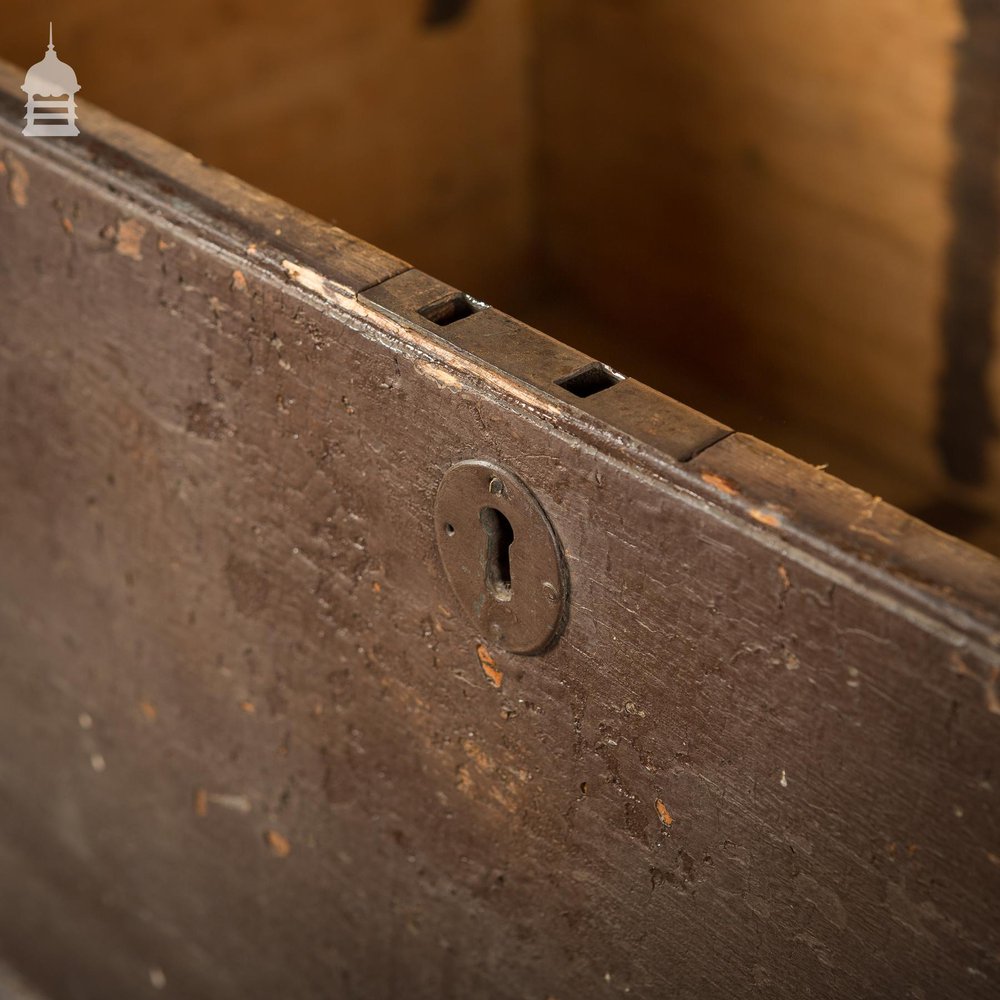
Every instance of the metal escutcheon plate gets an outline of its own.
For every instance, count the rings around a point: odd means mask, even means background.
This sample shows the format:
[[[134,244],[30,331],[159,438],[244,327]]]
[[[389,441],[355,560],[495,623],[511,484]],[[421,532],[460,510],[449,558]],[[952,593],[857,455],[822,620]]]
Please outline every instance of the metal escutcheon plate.
[[[552,646],[562,632],[567,610],[568,579],[560,544],[542,507],[521,480],[509,471],[486,461],[464,461],[447,471],[439,488],[435,508],[437,542],[446,574],[463,609],[479,625],[484,639],[512,653],[539,654]]]

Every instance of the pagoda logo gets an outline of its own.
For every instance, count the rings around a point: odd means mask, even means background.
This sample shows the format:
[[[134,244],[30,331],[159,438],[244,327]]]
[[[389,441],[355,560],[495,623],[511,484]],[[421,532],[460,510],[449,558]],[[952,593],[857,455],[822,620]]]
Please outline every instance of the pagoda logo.
[[[52,40],[52,25],[50,21],[49,30],[49,43],[43,59],[28,70],[21,88],[28,96],[23,134],[27,136],[76,136],[80,134],[76,122],[75,94],[81,89],[73,69],[58,58]]]

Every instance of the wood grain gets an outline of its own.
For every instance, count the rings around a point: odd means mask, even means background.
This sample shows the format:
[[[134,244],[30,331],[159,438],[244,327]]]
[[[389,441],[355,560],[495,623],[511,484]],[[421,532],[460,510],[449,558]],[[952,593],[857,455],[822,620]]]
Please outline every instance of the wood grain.
[[[1000,130],[996,83],[998,14],[993,5],[948,0],[740,4],[724,12],[712,5],[548,0],[540,10],[542,191],[539,224],[549,266],[566,291],[556,308],[526,314],[545,327],[554,311],[576,302],[557,335],[580,334],[579,346],[625,371],[640,371],[659,388],[817,464],[825,463],[854,483],[1000,552],[1000,441],[994,430],[1000,405],[995,218]],[[972,461],[979,476],[958,475]]]

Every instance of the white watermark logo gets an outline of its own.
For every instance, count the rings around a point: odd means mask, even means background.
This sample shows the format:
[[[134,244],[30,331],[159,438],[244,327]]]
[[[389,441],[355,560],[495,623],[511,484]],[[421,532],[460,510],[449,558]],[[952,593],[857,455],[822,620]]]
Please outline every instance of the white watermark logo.
[[[28,70],[21,88],[28,96],[23,134],[27,136],[76,136],[80,134],[76,122],[75,94],[81,89],[74,71],[69,65],[58,59],[52,40],[52,25],[50,21],[49,30],[49,43],[44,58]]]

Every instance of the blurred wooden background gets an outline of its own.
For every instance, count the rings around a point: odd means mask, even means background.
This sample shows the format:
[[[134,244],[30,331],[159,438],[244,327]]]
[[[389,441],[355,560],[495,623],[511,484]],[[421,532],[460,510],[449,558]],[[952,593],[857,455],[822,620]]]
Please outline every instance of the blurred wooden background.
[[[0,55],[26,66],[42,57],[51,16],[59,55],[78,71],[82,96],[492,302],[726,422],[759,435],[980,545],[1000,551],[1000,374],[996,286],[1000,264],[1000,5],[984,0],[751,0],[720,6],[653,0],[407,0],[276,3],[190,0],[134,6],[121,0],[51,1],[44,11],[7,15]]]

